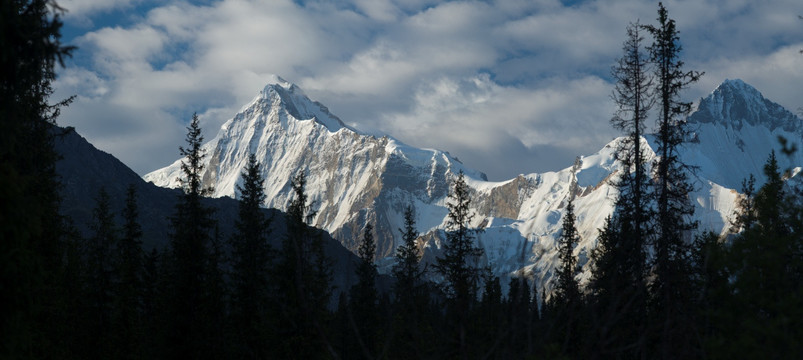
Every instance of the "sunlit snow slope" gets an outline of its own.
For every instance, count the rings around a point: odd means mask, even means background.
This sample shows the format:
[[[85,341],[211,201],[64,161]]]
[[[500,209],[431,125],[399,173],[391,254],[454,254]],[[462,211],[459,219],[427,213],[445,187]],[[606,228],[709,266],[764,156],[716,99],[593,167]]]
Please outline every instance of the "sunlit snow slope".
[[[216,136],[203,147],[208,153],[204,183],[215,188],[214,196],[235,196],[235,189],[249,153],[255,153],[265,170],[266,206],[286,210],[290,202],[290,178],[301,170],[308,174],[307,191],[318,213],[313,224],[330,232],[348,248],[355,250],[359,235],[367,220],[375,225],[380,265],[386,265],[400,241],[403,208],[411,203],[416,208],[421,247],[427,259],[432,259],[439,249],[447,213],[445,205],[450,185],[458,171],[464,171],[473,190],[474,226],[485,229],[476,240],[487,252],[483,261],[490,264],[500,276],[522,270],[539,280],[539,287],[547,284],[557,263],[556,241],[573,179],[578,183],[574,193],[578,228],[583,239],[575,251],[583,265],[595,244],[598,231],[611,211],[616,192],[608,183],[620,168],[613,158],[618,138],[595,154],[581,157],[561,171],[524,175],[502,182],[488,182],[482,173],[465,167],[447,152],[410,147],[392,138],[367,135],[345,125],[324,106],[309,99],[297,86],[277,78],[220,129]],[[682,152],[682,159],[700,168],[693,177],[697,190],[693,195],[698,219],[702,229],[723,233],[727,231],[742,179],[754,173],[761,183],[761,168],[772,149],[779,150],[778,135],[797,141],[803,138],[801,120],[788,111],[764,98],[758,91],[739,80],[727,80],[699,103],[698,110],[688,118],[694,133]],[[169,166],[145,175],[145,179],[163,187],[179,187],[180,164],[179,160]],[[801,156],[789,159],[778,154],[783,167],[796,167],[803,163]],[[651,136],[642,140],[654,147]]]

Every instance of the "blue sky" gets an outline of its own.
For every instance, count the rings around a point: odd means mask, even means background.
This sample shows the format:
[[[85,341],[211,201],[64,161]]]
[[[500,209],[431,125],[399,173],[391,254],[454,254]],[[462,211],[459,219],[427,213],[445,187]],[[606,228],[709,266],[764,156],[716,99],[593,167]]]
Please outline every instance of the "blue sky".
[[[63,41],[80,47],[55,81],[56,99],[78,94],[77,100],[61,113],[60,124],[71,125],[101,149],[116,156],[142,175],[176,160],[191,113],[199,113],[207,140],[276,74],[300,86],[311,99],[320,101],[347,123],[369,133],[388,134],[411,145],[446,150],[497,181],[520,174],[560,169],[571,165],[575,156],[594,153],[617,135],[608,122],[612,114],[610,67],[620,55],[628,22],[655,23],[657,5],[655,1],[612,0],[606,1],[497,0],[481,1],[373,0],[334,1],[244,0],[199,1],[103,0],[62,0],[58,3],[66,9]],[[803,106],[803,24],[803,1],[791,0],[758,2],[750,0],[688,0],[664,2],[671,18],[676,19],[687,68],[706,72],[702,80],[682,95],[691,102],[707,94],[726,78],[740,78],[758,88],[765,96],[794,111]]]

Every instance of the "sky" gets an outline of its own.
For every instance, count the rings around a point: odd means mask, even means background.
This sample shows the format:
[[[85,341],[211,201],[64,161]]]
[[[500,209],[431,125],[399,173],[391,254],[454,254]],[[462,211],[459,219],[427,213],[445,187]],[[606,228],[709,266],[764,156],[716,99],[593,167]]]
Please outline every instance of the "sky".
[[[576,156],[593,154],[618,135],[608,122],[613,114],[611,67],[620,56],[628,23],[656,24],[658,4],[654,1],[619,0],[597,1],[509,0],[467,1],[397,0],[254,0],[184,1],[158,0],[58,0],[65,12],[62,42],[79,47],[55,80],[53,101],[76,95],[75,102],[63,111],[58,124],[73,127],[97,147],[117,157],[142,176],[177,160],[192,113],[199,114],[205,139],[213,138],[222,124],[258,93],[275,74],[301,87],[310,98],[324,104],[344,122],[367,133],[389,135],[409,145],[446,150],[470,167],[485,172],[491,180],[505,180],[520,174],[558,170],[570,166]],[[702,79],[681,94],[682,99],[695,102],[726,79],[740,78],[795,113],[803,103],[803,0],[677,0],[664,3],[678,27],[685,69],[706,72]]]

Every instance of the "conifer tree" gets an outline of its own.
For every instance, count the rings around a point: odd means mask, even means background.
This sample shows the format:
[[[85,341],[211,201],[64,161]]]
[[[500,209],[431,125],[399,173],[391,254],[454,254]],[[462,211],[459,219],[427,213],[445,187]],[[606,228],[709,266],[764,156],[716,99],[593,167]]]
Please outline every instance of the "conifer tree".
[[[566,212],[563,219],[561,235],[559,241],[559,258],[561,264],[557,272],[557,281],[556,292],[557,302],[563,304],[572,304],[574,307],[580,303],[581,298],[578,281],[574,278],[578,273],[577,260],[573,254],[574,249],[577,245],[579,241],[579,236],[575,224],[574,206],[573,201],[570,200],[566,208]]]
[[[643,282],[643,275],[633,269],[642,268],[635,259],[639,258],[631,241],[633,237],[625,236],[632,230],[627,226],[630,222],[621,220],[621,214],[615,211],[613,215],[608,217],[598,237],[598,245],[591,253],[593,268],[589,286],[591,290],[592,326],[596,336],[592,340],[589,351],[605,357],[618,358],[638,358],[647,356],[647,341],[644,329],[645,323],[646,288]]]
[[[509,283],[509,288],[506,306],[508,330],[507,331],[505,350],[508,358],[521,358],[531,350],[529,345],[531,333],[532,322],[531,313],[531,290],[528,280],[521,274],[518,276],[511,277]]]
[[[755,184],[756,178],[751,173],[748,178],[742,181],[741,197],[739,200],[739,205],[737,209],[734,213],[734,219],[731,225],[731,232],[736,233],[748,230],[752,228],[756,221],[755,206]]]
[[[115,270],[117,280],[115,292],[114,307],[114,322],[115,346],[116,357],[120,358],[124,357],[135,358],[143,356],[141,347],[143,339],[142,317],[143,285],[142,281],[143,269],[142,230],[139,222],[135,188],[132,183],[127,189],[125,207],[122,214],[124,221],[121,237],[116,249]]]
[[[625,137],[616,150],[615,156],[623,168],[613,184],[619,193],[615,203],[613,215],[608,219],[600,234],[598,247],[592,253],[594,264],[591,285],[595,320],[591,322],[602,336],[597,337],[597,343],[592,347],[612,352],[611,356],[644,357],[647,345],[644,332],[647,296],[645,276],[646,249],[653,231],[649,220],[652,216],[651,196],[642,139],[648,112],[654,103],[653,77],[649,75],[650,59],[643,49],[641,31],[644,27],[637,23],[627,26],[627,37],[623,45],[623,54],[612,69],[612,76],[617,81],[612,97],[617,105],[617,110],[611,121],[613,126],[624,133]],[[565,348],[567,341],[565,337],[563,343]]]
[[[324,253],[322,236],[318,232],[308,226],[316,214],[305,192],[306,176],[303,170],[291,179],[291,186],[294,197],[287,210],[287,233],[282,242],[282,249],[278,272],[279,291],[283,298],[280,307],[282,311],[281,335],[285,340],[282,345],[281,357],[294,357],[307,358],[329,356],[337,357],[323,324],[328,313],[327,308],[331,294],[331,261]]]
[[[479,330],[474,340],[481,345],[481,354],[488,358],[495,354],[502,356],[506,355],[502,348],[507,346],[507,340],[510,336],[508,324],[509,317],[504,306],[500,277],[494,275],[490,266],[486,266],[483,272],[483,285],[482,296],[475,315],[477,326]]]
[[[204,169],[203,160],[206,155],[201,148],[203,139],[199,123],[198,116],[194,113],[186,137],[187,147],[180,147],[180,153],[185,157],[181,164],[182,174],[181,181],[184,192],[176,206],[175,213],[170,219],[171,233],[169,271],[170,284],[169,327],[167,336],[168,356],[174,358],[184,358],[188,356],[195,358],[204,358],[214,356],[208,347],[212,345],[208,338],[211,324],[207,306],[208,296],[209,262],[211,250],[212,231],[215,227],[215,222],[212,217],[212,209],[202,205],[201,198],[211,192],[211,188],[205,188],[202,184],[201,178]]]
[[[659,2],[657,26],[644,26],[653,37],[654,41],[648,49],[655,69],[657,102],[659,106],[658,131],[656,139],[658,160],[654,165],[656,182],[656,231],[657,235],[654,245],[654,279],[650,284],[653,321],[655,325],[656,357],[667,358],[690,357],[696,354],[692,314],[693,310],[691,291],[690,231],[697,227],[689,218],[694,210],[689,195],[693,188],[687,178],[688,167],[679,159],[678,149],[689,133],[685,118],[691,108],[691,103],[679,100],[680,92],[703,76],[700,72],[683,70],[684,63],[680,59],[681,48],[675,21],[669,18],[665,7]]]
[[[618,108],[611,122],[614,127],[624,133],[624,138],[614,155],[623,167],[615,185],[619,193],[615,208],[621,222],[629,222],[625,226],[633,230],[625,236],[630,237],[636,256],[633,260],[636,274],[640,276],[644,271],[643,266],[645,262],[644,250],[651,241],[652,225],[649,220],[653,217],[652,194],[650,190],[650,178],[647,172],[644,147],[642,139],[649,111],[655,103],[654,94],[654,77],[649,74],[650,66],[650,58],[643,52],[641,31],[643,26],[637,23],[627,26],[627,38],[623,45],[623,55],[612,69],[612,75],[616,81],[613,98]],[[643,280],[637,279],[638,284]]]
[[[404,227],[398,230],[402,236],[402,243],[396,250],[396,263],[392,269],[392,274],[395,279],[393,286],[394,296],[394,331],[393,341],[399,346],[394,346],[392,353],[397,354],[401,357],[422,357],[423,352],[427,345],[431,345],[429,338],[431,328],[429,324],[432,319],[426,316],[429,305],[428,289],[424,276],[426,270],[420,266],[420,258],[416,240],[419,234],[416,228],[416,221],[415,208],[409,204],[404,211]]]
[[[424,271],[420,268],[419,263],[420,259],[416,242],[419,234],[416,229],[415,212],[414,206],[410,205],[405,208],[404,215],[404,227],[398,230],[402,233],[402,245],[397,248],[396,253],[397,262],[392,269],[392,273],[396,280],[394,288],[397,303],[404,303],[418,293],[418,288],[422,286],[422,280]]]
[[[446,240],[443,249],[443,256],[438,258],[434,267],[437,272],[444,277],[444,290],[455,318],[456,341],[457,347],[455,356],[465,358],[469,357],[468,348],[468,315],[475,301],[480,276],[479,259],[483,254],[483,249],[473,246],[474,234],[479,231],[470,227],[470,223],[473,217],[470,207],[471,200],[468,186],[465,181],[464,174],[461,170],[455,181],[447,203],[448,213]]]
[[[725,323],[721,327],[720,338],[738,338],[737,346],[726,346],[721,342],[713,349],[723,357],[738,357],[795,358],[803,355],[803,351],[798,340],[803,334],[800,321],[803,317],[803,283],[801,279],[801,252],[803,241],[800,234],[791,231],[798,220],[791,214],[799,214],[801,201],[799,193],[794,197],[789,197],[773,151],[763,169],[767,182],[756,192],[753,210],[755,223],[733,239],[727,254],[727,283],[730,288],[725,304],[720,307],[717,319]]]
[[[580,312],[583,304],[578,281],[574,278],[578,273],[577,258],[572,254],[580,239],[575,224],[575,219],[573,199],[569,200],[563,220],[558,252],[561,266],[557,269],[557,282],[554,297],[551,301],[558,317],[558,322],[563,329],[562,351],[566,353],[577,349],[577,323],[580,319]]]
[[[203,319],[206,323],[204,337],[206,341],[204,349],[207,353],[205,357],[218,359],[231,357],[229,333],[228,302],[229,297],[225,271],[227,266],[223,246],[223,239],[218,225],[216,223],[209,245],[209,253],[205,264],[204,295],[202,306]]]
[[[362,239],[358,248],[359,261],[356,268],[357,282],[351,289],[350,303],[349,310],[354,319],[354,327],[353,331],[360,346],[362,354],[366,359],[374,358],[376,352],[373,348],[377,340],[376,334],[377,330],[377,295],[376,284],[377,268],[374,261],[376,246],[373,236],[373,227],[369,222],[364,229]]]
[[[233,295],[232,314],[235,335],[237,357],[248,357],[263,358],[268,357],[269,351],[267,339],[274,338],[276,329],[273,322],[277,312],[270,310],[275,307],[270,280],[272,257],[272,250],[268,242],[271,221],[260,208],[265,199],[263,184],[264,178],[255,155],[250,153],[247,165],[242,174],[242,185],[237,185],[239,204],[238,218],[235,223],[236,232],[231,239]]]
[[[93,219],[91,224],[92,234],[86,246],[87,256],[87,285],[89,301],[88,313],[90,326],[89,338],[92,343],[87,344],[88,356],[103,358],[112,356],[111,344],[113,299],[114,271],[113,267],[115,258],[114,253],[118,237],[118,230],[114,221],[114,214],[111,210],[109,195],[104,188],[100,188],[96,201],[96,206],[93,210]]]
[[[74,329],[54,322],[71,309],[65,309],[69,290],[62,284],[66,228],[60,213],[59,182],[54,168],[58,157],[53,148],[54,125],[61,106],[69,104],[70,99],[51,105],[48,101],[53,92],[51,83],[56,77],[55,66],[74,49],[61,43],[61,12],[50,0],[11,0],[0,2],[0,109],[0,175],[0,189],[4,189],[0,197],[0,265],[0,283],[3,287],[0,295],[0,358],[44,357],[68,352],[70,344],[63,342]]]
[[[160,273],[162,266],[162,253],[155,247],[150,251],[145,253],[143,259],[142,288],[142,306],[143,332],[145,335],[143,341],[143,357],[148,358],[165,357],[163,344],[165,323],[162,321],[165,316],[165,289],[164,285],[165,281],[164,274]]]

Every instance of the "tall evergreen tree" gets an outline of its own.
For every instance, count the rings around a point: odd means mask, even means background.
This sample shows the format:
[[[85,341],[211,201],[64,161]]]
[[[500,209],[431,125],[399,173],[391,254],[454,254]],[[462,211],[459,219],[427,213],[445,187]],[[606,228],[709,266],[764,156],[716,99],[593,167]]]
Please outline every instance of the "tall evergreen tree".
[[[557,283],[552,307],[557,310],[558,322],[563,327],[562,352],[567,353],[578,350],[578,340],[577,327],[583,302],[578,282],[575,277],[579,273],[576,259],[573,252],[580,239],[575,224],[575,219],[573,199],[570,199],[564,215],[558,251],[561,264],[557,271]]]
[[[715,337],[709,344],[719,345],[712,348],[719,356],[732,358],[737,357],[796,358],[803,356],[803,350],[798,339],[803,335],[801,324],[803,317],[803,283],[801,273],[803,238],[800,233],[791,232],[797,220],[791,214],[799,214],[801,201],[800,195],[789,197],[774,154],[772,152],[763,169],[767,182],[756,192],[753,210],[755,223],[733,239],[731,246],[728,250],[726,266],[730,290],[723,305],[718,310],[718,319],[725,323],[719,338]],[[722,339],[737,339],[736,346],[728,346]]]
[[[374,346],[378,340],[376,334],[378,329],[377,306],[377,292],[376,285],[377,267],[374,262],[376,250],[376,243],[373,237],[373,227],[369,222],[364,229],[362,239],[358,248],[359,261],[356,268],[357,282],[351,289],[350,304],[349,310],[354,320],[354,327],[353,331],[360,346],[362,355],[367,359],[374,358],[376,353]]]
[[[654,279],[651,283],[651,308],[654,316],[656,348],[656,357],[667,358],[690,357],[697,356],[692,317],[693,309],[691,290],[690,231],[697,227],[689,218],[694,211],[689,194],[694,189],[687,178],[688,167],[680,160],[678,150],[689,132],[685,118],[691,108],[691,103],[679,100],[680,92],[703,76],[700,72],[683,70],[684,63],[680,59],[681,46],[674,20],[670,19],[663,4],[659,3],[657,26],[648,25],[644,27],[653,37],[654,41],[648,49],[655,68],[657,102],[659,106],[658,131],[656,139],[658,160],[654,165],[656,181],[657,237],[654,244]]]
[[[119,237],[117,228],[114,221],[114,214],[111,210],[109,194],[104,188],[100,188],[96,200],[96,206],[93,210],[93,219],[91,224],[92,234],[86,245],[87,281],[89,304],[88,314],[90,327],[87,339],[92,342],[86,345],[89,352],[85,355],[92,357],[105,358],[111,357],[113,352],[111,335],[112,331],[113,287],[115,281],[114,274],[115,246]]]
[[[159,270],[163,269],[162,254],[155,246],[151,251],[145,253],[143,260],[142,287],[142,306],[143,332],[145,335],[143,341],[143,357],[148,358],[165,357],[163,341],[165,337],[165,324],[163,320],[167,317],[165,307],[165,275]]]
[[[625,137],[616,150],[615,156],[622,166],[621,172],[613,184],[619,192],[612,217],[608,219],[600,235],[598,248],[593,251],[594,269],[591,283],[595,320],[593,324],[599,334],[595,348],[610,351],[612,356],[644,357],[647,345],[644,331],[647,295],[645,277],[646,251],[652,228],[649,220],[652,216],[651,196],[642,139],[648,112],[654,103],[653,77],[649,74],[650,60],[643,49],[642,25],[637,23],[627,26],[627,37],[623,45],[623,55],[612,69],[612,76],[617,81],[612,97],[617,105],[617,110],[611,121],[613,126],[624,133]]]
[[[741,196],[739,200],[739,204],[737,209],[733,214],[735,218],[731,225],[731,232],[737,233],[751,229],[756,222],[755,205],[755,184],[756,178],[751,173],[748,178],[743,180],[742,183]]]
[[[416,241],[419,236],[416,226],[416,219],[415,208],[409,204],[404,211],[404,225],[399,231],[402,236],[402,243],[396,250],[397,261],[392,270],[392,274],[395,279],[393,287],[394,295],[394,330],[392,354],[396,354],[401,358],[421,358],[427,353],[427,348],[432,346],[433,329],[431,325],[432,320],[428,311],[430,307],[429,288],[424,277],[426,270],[420,264],[420,256]]]
[[[233,356],[230,351],[231,335],[229,331],[229,289],[226,279],[226,267],[226,255],[223,248],[223,239],[219,227],[216,223],[209,245],[209,253],[205,265],[205,276],[202,309],[203,319],[206,323],[205,332],[203,336],[207,342],[204,349],[208,358],[220,359]]]
[[[180,153],[185,157],[181,164],[182,174],[181,181],[184,192],[176,206],[175,213],[170,219],[170,250],[169,275],[170,281],[169,328],[167,336],[168,356],[174,358],[204,358],[214,356],[209,347],[213,344],[208,339],[211,314],[207,313],[208,290],[210,249],[215,222],[212,217],[212,209],[203,205],[201,201],[203,196],[211,192],[210,188],[203,187],[201,179],[204,169],[203,160],[206,155],[201,148],[203,139],[197,115],[193,114],[186,138],[187,147],[180,147]]]
[[[337,357],[326,330],[323,325],[328,314],[327,308],[331,294],[331,261],[324,253],[322,235],[307,225],[314,219],[315,214],[305,192],[306,176],[303,171],[291,179],[291,186],[294,197],[287,210],[287,233],[282,242],[282,248],[278,271],[279,291],[283,298],[280,307],[282,311],[281,335],[285,340],[282,345],[280,357],[314,358],[326,356]]]
[[[113,318],[115,339],[114,344],[115,358],[140,358],[144,355],[142,345],[144,335],[142,324],[142,317],[143,285],[142,280],[143,268],[142,231],[139,219],[135,188],[132,183],[127,189],[125,206],[123,210],[124,223],[122,229],[122,236],[119,240],[116,251],[116,258],[114,262],[117,281],[114,294],[114,311]]]
[[[237,185],[239,204],[238,218],[235,223],[236,232],[231,239],[233,296],[232,310],[233,326],[235,332],[236,357],[265,358],[270,354],[268,339],[275,338],[275,318],[279,313],[271,310],[275,306],[270,276],[272,257],[272,250],[268,242],[271,219],[266,216],[261,207],[265,199],[263,184],[264,180],[259,164],[254,154],[250,154],[247,165],[242,174],[242,185]]]
[[[611,120],[613,127],[623,132],[625,136],[615,154],[616,159],[622,164],[622,170],[616,184],[619,194],[614,211],[619,212],[621,221],[629,223],[625,226],[633,230],[625,235],[631,238],[632,246],[639,250],[633,254],[638,257],[633,259],[636,274],[640,276],[644,271],[642,267],[645,262],[643,251],[651,240],[649,235],[653,232],[650,220],[653,216],[652,195],[650,191],[650,178],[647,172],[644,146],[642,138],[649,111],[655,103],[653,76],[649,75],[650,65],[650,58],[643,52],[641,31],[643,26],[635,22],[627,27],[627,38],[623,45],[623,55],[612,69],[612,75],[616,81],[613,97],[618,109]],[[640,284],[644,281],[637,279]]]
[[[461,170],[455,181],[447,203],[448,213],[446,241],[443,247],[443,256],[438,258],[434,267],[437,272],[444,277],[444,290],[449,302],[451,311],[454,316],[456,352],[453,356],[464,358],[469,358],[468,328],[469,313],[476,300],[476,296],[480,275],[479,260],[484,250],[474,245],[474,235],[478,230],[471,227],[470,223],[473,217],[470,207],[471,198],[469,188],[465,181],[464,174]]]
[[[0,282],[3,286],[0,298],[0,358],[22,358],[67,355],[69,344],[63,341],[72,329],[55,321],[68,312],[64,301],[70,289],[63,286],[61,276],[64,270],[65,226],[58,212],[60,204],[55,166],[58,156],[53,148],[54,125],[61,105],[69,104],[69,99],[55,105],[47,103],[52,92],[51,82],[56,78],[55,66],[71,53],[72,48],[61,44],[61,10],[48,0],[10,0],[0,2],[0,80],[0,122],[3,130],[0,135],[0,209]]]
[[[560,266],[557,272],[557,283],[555,295],[559,303],[578,305],[582,300],[579,288],[579,284],[575,277],[578,273],[577,260],[573,254],[574,249],[580,240],[575,224],[574,204],[571,199],[566,208],[562,224],[562,231],[559,241],[558,250],[560,262]]]
[[[531,303],[531,289],[528,281],[524,274],[519,274],[519,276],[510,277],[509,288],[506,306],[506,311],[508,318],[506,322],[508,326],[506,340],[503,352],[507,354],[503,357],[510,358],[520,358],[524,357],[531,352],[532,348],[531,341],[533,321],[531,312],[532,308]]]
[[[598,237],[598,245],[592,252],[592,276],[590,281],[592,317],[591,322],[595,335],[591,340],[588,351],[607,358],[640,358],[647,357],[647,341],[645,332],[646,298],[646,287],[642,281],[644,276],[633,269],[642,267],[635,261],[639,256],[633,253],[642,251],[635,248],[631,241],[632,237],[626,236],[631,230],[628,226],[630,222],[622,220],[621,214],[615,211],[613,215],[607,218],[605,224]]]
[[[392,273],[396,280],[394,287],[394,291],[397,303],[401,303],[412,304],[416,302],[414,296],[419,293],[423,283],[423,278],[424,270],[419,267],[420,258],[416,242],[419,234],[416,229],[415,212],[414,206],[410,205],[405,208],[404,215],[404,227],[398,230],[402,233],[402,244],[396,250],[396,254],[397,262],[392,269]]]

